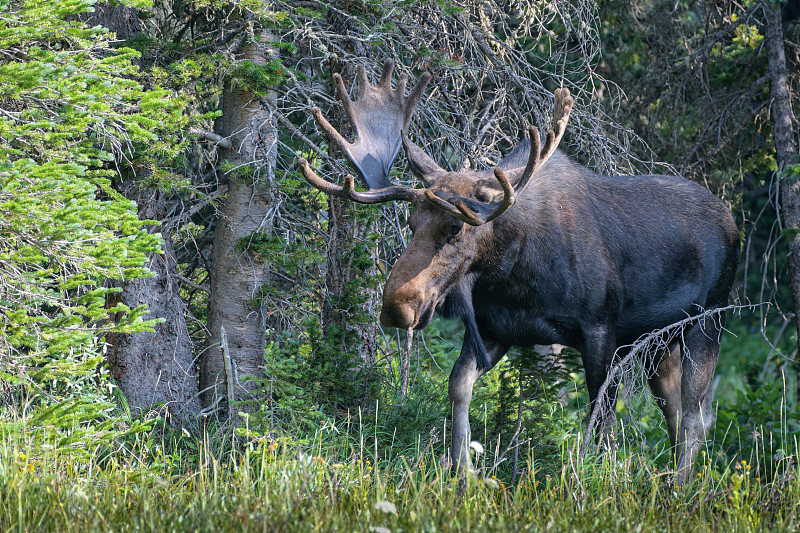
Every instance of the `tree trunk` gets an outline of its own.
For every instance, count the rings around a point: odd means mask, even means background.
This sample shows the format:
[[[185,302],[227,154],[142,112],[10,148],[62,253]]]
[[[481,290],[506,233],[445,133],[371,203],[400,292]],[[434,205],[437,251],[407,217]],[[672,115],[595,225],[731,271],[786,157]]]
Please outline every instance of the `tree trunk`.
[[[325,332],[337,327],[352,334],[341,337],[358,339],[354,342],[339,341],[341,350],[355,352],[364,365],[371,366],[376,362],[377,342],[378,289],[371,284],[359,283],[361,281],[375,278],[376,272],[374,264],[365,265],[363,256],[369,254],[369,250],[362,249],[374,224],[358,218],[357,210],[351,201],[331,196],[329,202],[328,234],[329,233],[326,281],[328,299],[323,303],[322,322]],[[352,292],[357,283],[356,293]],[[354,302],[359,308],[353,308]],[[364,318],[359,319],[356,314]]]
[[[348,406],[362,403],[369,395],[371,372],[377,357],[377,322],[379,295],[374,260],[368,246],[369,237],[374,227],[374,222],[359,216],[359,211],[366,209],[344,199],[329,196],[326,283],[326,297],[322,306],[322,330],[328,343],[335,349],[328,352],[327,356],[339,359],[333,364],[354,367],[340,369],[339,376],[350,376],[350,387],[336,387],[333,400]],[[331,72],[338,71],[342,74],[347,86],[351,86],[355,71],[355,65],[344,65],[337,61],[331,61]],[[349,134],[352,126],[343,112],[332,118],[334,127],[345,135]],[[332,26],[342,32],[341,22],[334,17],[331,21]],[[353,383],[352,379],[363,379],[363,383]],[[361,46],[355,40],[353,47]],[[332,153],[335,157],[343,154]]]
[[[114,335],[109,337],[109,353],[107,358],[111,371],[132,411],[155,410],[164,415],[173,427],[184,427],[193,431],[197,429],[197,417],[200,411],[196,374],[191,342],[185,320],[184,304],[179,293],[179,284],[175,282],[177,264],[169,229],[162,226],[160,230],[164,241],[163,254],[152,254],[148,266],[153,273],[153,277],[138,279],[122,283],[122,292],[114,296],[132,308],[146,304],[149,310],[148,319],[158,318],[164,321],[155,326],[154,331],[128,335]],[[93,12],[80,14],[78,18],[88,26],[100,25],[116,33],[118,39],[131,39],[143,31],[136,9],[120,5],[98,4]],[[138,204],[140,218],[163,221],[165,217],[166,196],[155,189],[140,190],[134,181],[129,181],[120,187],[121,193]]]
[[[790,286],[793,296],[796,324],[798,328],[798,360],[800,360],[800,181],[785,172],[787,166],[796,162],[797,150],[792,124],[792,114],[788,76],[785,57],[781,17],[776,5],[768,1],[764,5],[766,21],[765,42],[767,54],[770,85],[771,114],[778,167],[782,174],[780,182],[780,207],[788,249],[788,262],[790,278]],[[798,379],[798,393],[800,393],[800,379]]]
[[[223,89],[222,115],[217,124],[218,133],[232,141],[233,147],[223,151],[223,166],[226,170],[228,191],[219,210],[214,238],[210,279],[211,296],[208,307],[207,342],[200,361],[201,395],[204,408],[212,412],[225,401],[245,399],[254,386],[242,380],[247,376],[259,376],[263,374],[265,342],[265,314],[260,297],[261,289],[269,280],[268,266],[250,249],[254,242],[271,231],[271,213],[278,203],[271,187],[274,176],[277,136],[274,118],[261,98],[275,99],[274,93],[260,97],[228,78]],[[262,33],[258,42],[245,44],[238,59],[251,61],[256,67],[267,64],[269,51],[262,45],[272,40],[268,34]],[[221,335],[223,327],[227,338],[227,350],[223,350]],[[228,399],[228,390],[232,390],[234,397]],[[230,366],[226,372],[226,358],[229,358]]]
[[[83,22],[89,27],[93,27],[99,25],[104,27],[115,33],[118,39],[125,40],[138,36],[142,30],[142,26],[136,9],[122,5],[114,5],[110,3],[105,3],[101,4],[94,4],[94,12],[82,13],[76,17]]]
[[[148,266],[155,276],[124,282],[119,298],[131,308],[146,304],[149,310],[148,319],[163,319],[162,323],[156,325],[153,332],[146,332],[129,335],[116,335],[110,340],[109,367],[133,411],[153,409],[162,412],[173,427],[184,427],[192,431],[197,430],[197,417],[200,411],[196,376],[192,346],[186,324],[184,304],[179,293],[179,284],[175,282],[177,264],[168,229],[162,228],[164,244],[162,254],[152,254]],[[163,193],[150,189],[134,195],[129,188],[127,198],[136,197],[141,219],[162,219],[165,200]]]

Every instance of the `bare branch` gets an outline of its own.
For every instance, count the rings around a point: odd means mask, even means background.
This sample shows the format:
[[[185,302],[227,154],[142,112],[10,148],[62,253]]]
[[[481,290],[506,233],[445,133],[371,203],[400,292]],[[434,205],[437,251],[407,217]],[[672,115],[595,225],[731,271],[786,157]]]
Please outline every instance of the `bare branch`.
[[[215,133],[195,127],[189,127],[189,133],[199,136],[214,143],[219,146],[225,149],[233,149],[233,145],[230,139],[221,136]]]

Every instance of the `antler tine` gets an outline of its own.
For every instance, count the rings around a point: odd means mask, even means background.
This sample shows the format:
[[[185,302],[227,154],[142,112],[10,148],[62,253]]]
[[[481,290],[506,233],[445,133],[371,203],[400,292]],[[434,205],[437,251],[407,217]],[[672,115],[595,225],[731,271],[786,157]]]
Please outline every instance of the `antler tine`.
[[[350,97],[340,73],[334,73],[332,77],[334,85],[350,122],[357,126],[356,119],[355,121],[356,114],[354,108],[354,103]],[[338,136],[337,141],[342,149],[346,146],[340,143],[339,139],[344,140],[342,136],[337,134]],[[361,75],[362,66],[359,70],[359,78]],[[366,77],[366,73],[364,71],[364,77]],[[317,119],[317,114],[313,116]]]
[[[371,86],[366,70],[365,66],[362,64],[357,64],[357,76],[359,81],[359,85],[362,91]],[[339,73],[335,74],[335,75],[340,77]],[[385,72],[385,66],[384,69]]]
[[[321,109],[315,106],[312,110],[312,114],[317,122],[327,134],[330,139],[342,148],[346,145],[347,141],[327,120],[322,113]]]
[[[423,189],[425,195],[428,200],[440,209],[461,220],[471,225],[476,226],[483,224],[483,221],[479,218],[460,200],[449,201],[439,197],[429,189]]]
[[[528,182],[535,172],[542,164],[542,154],[539,149],[541,144],[540,133],[537,127],[533,126],[528,126],[528,134],[530,141],[530,148],[528,160],[522,176],[515,187],[515,194],[521,193],[526,187]]]
[[[390,59],[386,59],[384,62],[383,69],[380,80],[377,87],[390,87],[391,83],[391,79],[394,68],[394,61]],[[363,70],[364,74],[364,78],[361,79],[362,87],[365,87],[364,82],[366,79],[366,74],[365,69],[363,65],[359,65],[359,75]]]
[[[428,191],[425,192],[427,198],[436,205],[458,219],[475,226],[484,224],[498,217],[515,203],[517,196],[522,193],[532,177],[547,161],[555,151],[564,134],[571,109],[574,102],[567,88],[562,88],[554,92],[555,101],[554,112],[554,128],[547,132],[544,147],[541,149],[541,137],[538,128],[531,126],[527,129],[530,140],[530,150],[527,163],[522,175],[516,186],[512,187],[504,171],[499,167],[494,167],[494,174],[503,191],[503,198],[499,203],[487,204],[454,196],[444,199]],[[473,207],[467,207],[467,202]]]
[[[394,186],[362,192],[355,191],[355,177],[351,174],[347,174],[344,179],[343,185],[339,186],[318,176],[306,159],[300,158],[298,164],[305,179],[313,186],[326,194],[343,198],[365,204],[373,204],[391,201],[412,201],[423,191],[401,186]]]
[[[425,72],[419,79],[406,99],[406,110],[403,123],[404,127],[402,131],[407,132],[413,112],[432,76],[429,72]],[[402,77],[398,83],[398,90],[402,82],[405,87],[405,77]]]
[[[522,175],[514,189],[516,194],[521,194],[534,174],[545,164],[555,151],[564,135],[569,117],[574,101],[567,88],[561,88],[554,92],[555,103],[554,108],[554,128],[546,132],[544,147],[541,147],[541,139],[539,129],[532,125],[528,129],[530,141],[530,150],[528,162]]]
[[[504,194],[503,200],[501,201],[499,206],[495,207],[492,211],[487,214],[483,221],[485,223],[490,221],[496,218],[504,212],[516,202],[516,191],[512,186],[504,171],[498,167],[495,167],[494,174],[500,184]]]
[[[403,95],[405,94],[405,90],[408,78],[407,73],[402,73],[398,79],[397,85],[395,90],[399,93]],[[408,100],[406,97],[406,103]],[[413,111],[413,105],[412,108]]]
[[[476,201],[454,196],[447,199],[438,196],[428,189],[424,189],[426,198],[438,207],[455,217],[473,226],[479,226],[491,221],[499,216],[515,203],[515,196],[514,189],[503,170],[495,167],[494,174],[500,184],[504,194],[503,198],[499,203],[491,204],[485,204]],[[474,205],[472,209],[468,206],[467,201]]]

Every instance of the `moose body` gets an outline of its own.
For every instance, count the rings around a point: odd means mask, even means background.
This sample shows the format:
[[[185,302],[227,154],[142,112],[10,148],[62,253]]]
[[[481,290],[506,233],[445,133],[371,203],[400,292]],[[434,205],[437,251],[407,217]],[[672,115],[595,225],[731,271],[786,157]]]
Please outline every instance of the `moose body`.
[[[393,267],[385,286],[380,321],[385,326],[409,330],[425,328],[435,312],[462,319],[466,327],[463,347],[450,376],[449,395],[453,410],[452,461],[461,472],[470,470],[468,409],[475,381],[498,362],[512,346],[559,343],[580,351],[593,407],[616,355],[642,336],[676,322],[725,305],[734,279],[739,251],[739,232],[726,206],[703,186],[675,176],[605,176],[589,171],[555,149],[563,134],[573,101],[567,91],[556,92],[555,131],[550,131],[541,153],[538,129],[530,128],[530,139],[522,142],[491,172],[446,172],[404,136],[411,113],[428,80],[424,75],[406,100],[403,77],[394,92],[390,82],[392,65],[387,62],[380,84],[373,88],[360,68],[362,95],[358,102],[350,102],[340,78],[334,76],[347,111],[358,132],[355,144],[346,143],[315,109],[318,122],[341,145],[366,182],[381,184],[363,193],[354,191],[352,175],[342,188],[323,181],[301,160],[301,168],[307,180],[324,191],[367,203],[392,200],[410,201],[414,207],[408,222],[414,236]],[[665,353],[649,354],[656,371],[647,379],[664,413],[677,464],[678,482],[686,481],[712,422],[711,387],[725,317],[689,323]],[[401,137],[413,173],[429,186],[424,190],[392,186],[385,180],[394,155],[361,154],[360,147],[372,128],[384,130],[391,121],[400,130],[383,151],[396,153]],[[612,434],[615,421],[612,410],[600,413],[599,437]],[[383,99],[397,102],[395,115],[388,117],[370,110]],[[361,161],[384,161],[385,174],[377,175]],[[617,393],[612,386],[607,395],[612,403]]]
[[[483,336],[506,340],[510,345],[561,344],[581,348],[588,330],[611,327],[616,347],[631,344],[641,336],[704,310],[725,305],[735,272],[739,234],[725,205],[701,186],[681,178],[661,176],[610,177],[591,173],[557,152],[542,169],[540,175],[517,200],[515,207],[494,222],[479,244],[480,249],[466,276],[474,276],[472,299],[477,324]],[[547,172],[558,165],[558,172]]]

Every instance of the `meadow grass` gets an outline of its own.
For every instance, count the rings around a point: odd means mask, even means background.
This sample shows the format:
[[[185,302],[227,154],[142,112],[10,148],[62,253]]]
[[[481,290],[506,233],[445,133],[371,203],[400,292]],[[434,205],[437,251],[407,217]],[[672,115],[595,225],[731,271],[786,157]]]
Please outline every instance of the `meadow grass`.
[[[768,355],[761,343],[746,344],[751,337],[742,332],[738,344],[731,343],[721,363],[715,428],[701,453],[691,485],[672,487],[669,456],[660,414],[650,398],[640,397],[619,405],[619,448],[601,455],[580,453],[587,397],[576,373],[567,407],[555,402],[536,409],[547,429],[533,428],[514,453],[497,436],[496,419],[502,399],[496,399],[510,368],[506,363],[478,383],[472,412],[473,436],[486,452],[473,458],[478,470],[463,483],[453,477],[446,462],[449,428],[446,401],[446,372],[421,374],[409,398],[377,404],[365,415],[331,417],[298,401],[287,407],[269,405],[260,417],[271,429],[257,429],[257,414],[244,417],[244,427],[208,427],[201,438],[154,425],[123,410],[113,417],[114,405],[76,399],[48,409],[0,409],[0,532],[187,531],[444,531],[712,531],[735,532],[800,530],[800,477],[798,471],[800,420],[794,376],[763,372]],[[761,378],[752,383],[744,379],[754,367]],[[450,367],[448,345],[441,367]]]
[[[795,438],[779,447],[763,439],[749,457],[731,461],[712,444],[699,460],[695,481],[688,487],[671,487],[669,471],[659,471],[657,464],[666,464],[663,455],[643,453],[624,447],[599,457],[578,455],[578,434],[563,439],[558,460],[543,464],[531,449],[522,460],[526,466],[512,484],[501,469],[490,475],[491,454],[476,459],[480,470],[460,486],[442,460],[443,441],[432,446],[420,437],[414,449],[382,448],[379,426],[342,425],[322,427],[307,441],[243,438],[239,436],[167,439],[165,433],[139,433],[118,444],[113,451],[104,446],[77,456],[73,449],[24,437],[25,431],[4,429],[0,446],[0,531],[423,531],[788,531],[800,529],[800,482],[795,467],[799,449]]]

